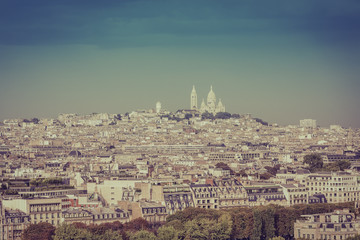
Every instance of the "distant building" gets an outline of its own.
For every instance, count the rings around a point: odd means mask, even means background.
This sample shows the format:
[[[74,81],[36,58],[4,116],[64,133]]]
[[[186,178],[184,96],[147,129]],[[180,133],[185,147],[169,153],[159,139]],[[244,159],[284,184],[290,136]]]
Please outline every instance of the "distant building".
[[[316,128],[317,126],[317,121],[313,119],[302,119],[304,120],[300,120],[300,127],[309,128]]]
[[[30,224],[30,219],[29,215],[19,210],[15,210],[4,208],[3,209],[0,202],[0,239],[15,240],[20,240],[23,230],[25,230]]]
[[[201,112],[201,113],[208,112],[214,114],[218,113],[219,112],[225,112],[225,107],[222,103],[220,98],[219,101],[220,102],[217,102],[215,93],[213,92],[212,85],[211,87],[207,97],[207,101],[206,104],[203,98],[201,105],[199,110],[198,108],[197,101],[197,95],[194,85],[193,87],[190,98],[190,106],[191,110],[197,110]]]
[[[158,115],[161,111],[161,102],[158,101],[156,104],[156,112]]]
[[[305,180],[305,184],[308,190],[309,196],[312,196],[316,194],[324,194],[326,198],[326,202],[331,203],[337,203],[355,201],[359,197],[358,177],[355,175],[344,173],[315,173],[307,176]]]
[[[30,221],[33,225],[42,222],[46,222],[51,224],[57,227],[61,222],[61,205],[62,203],[61,198],[34,198],[32,199],[19,199],[3,200],[3,206],[9,208],[16,210],[19,210],[23,212],[28,216],[30,216]]]
[[[360,233],[360,225],[359,221],[355,219],[354,213],[350,213],[349,210],[337,210],[331,213],[325,213],[309,215],[301,215],[302,219],[298,220],[294,223],[294,239],[310,239],[333,240],[344,240],[350,237],[352,237]]]

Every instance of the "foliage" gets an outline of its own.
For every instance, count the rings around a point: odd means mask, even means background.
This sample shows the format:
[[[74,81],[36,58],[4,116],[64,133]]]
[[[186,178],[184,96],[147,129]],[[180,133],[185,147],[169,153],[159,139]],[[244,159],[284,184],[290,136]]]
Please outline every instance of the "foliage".
[[[276,236],[276,237],[271,238],[268,240],[284,240],[286,239],[280,236]]]
[[[124,229],[125,231],[129,231],[133,232],[143,230],[151,230],[150,224],[144,219],[142,218],[138,218],[124,224]]]
[[[116,221],[112,223],[104,223],[97,225],[99,224],[91,224],[88,226],[85,225],[85,229],[86,227],[92,234],[101,235],[105,234],[108,231],[116,231],[121,230],[124,228],[123,224],[118,221]],[[78,227],[79,228],[83,228],[80,224],[82,223],[76,223]]]
[[[24,231],[22,235],[22,240],[52,240],[52,236],[53,236],[55,231],[55,227],[54,226],[50,224],[45,222],[40,222],[42,223],[34,224],[30,224]]]
[[[156,240],[156,235],[155,237],[154,233],[153,233],[145,230],[142,230],[138,231],[134,233],[130,233],[130,238],[128,239],[133,240]]]
[[[35,187],[41,186],[54,185],[58,185],[63,184],[63,182],[62,178],[35,178],[30,180],[30,186],[37,186]]]
[[[220,162],[215,165],[216,168],[220,168],[224,170],[229,170],[230,172],[230,174],[234,174],[234,171],[228,166],[229,165],[223,162]]]
[[[239,119],[241,117],[240,114],[235,114],[237,113],[233,114],[232,113],[231,118]]]
[[[268,122],[261,120],[263,119],[258,118],[254,118],[255,121],[265,126],[268,126]]]
[[[214,115],[213,114],[206,111],[207,112],[202,113],[201,118],[202,120],[209,119],[213,120],[214,119]]]
[[[274,176],[275,176],[278,170],[280,169],[281,165],[279,164],[278,164],[273,167],[267,166],[263,167],[267,170],[268,173]]]
[[[121,234],[118,232],[110,230],[105,231],[103,234],[97,235],[92,235],[92,236],[91,240],[121,240],[123,239]]]
[[[273,175],[268,172],[264,173],[259,175],[261,176],[259,176],[260,178],[261,179],[266,180],[270,179]]]
[[[186,113],[185,115],[185,119],[189,120],[189,119],[193,117],[193,115],[189,113]]]
[[[92,234],[88,231],[85,229],[78,228],[75,226],[71,224],[61,224],[55,231],[55,233],[54,240],[91,240],[92,236]]]
[[[324,169],[324,170],[329,171],[345,171],[343,170],[348,169],[352,166],[351,165],[350,161],[346,160],[339,160],[333,163],[325,164]]]
[[[7,195],[17,195],[18,193],[18,191],[13,189],[8,189],[4,191],[4,194]]]
[[[252,234],[254,224],[253,219],[253,211],[249,208],[235,208],[235,209],[228,210],[232,217],[232,227],[231,238],[234,239],[249,239],[251,234]]]
[[[25,119],[24,118],[23,122],[30,123],[31,122],[35,124],[38,124],[40,120],[37,118],[32,118],[31,120]]]
[[[159,228],[157,232],[157,239],[160,240],[174,240],[178,239],[179,231],[178,231],[172,226],[163,226]]]
[[[315,172],[322,169],[323,167],[323,160],[320,154],[309,154],[304,157],[304,163],[309,165],[309,169],[311,172]]]
[[[229,119],[231,118],[231,114],[227,112],[218,112],[217,114],[216,112],[215,118],[218,119]]]

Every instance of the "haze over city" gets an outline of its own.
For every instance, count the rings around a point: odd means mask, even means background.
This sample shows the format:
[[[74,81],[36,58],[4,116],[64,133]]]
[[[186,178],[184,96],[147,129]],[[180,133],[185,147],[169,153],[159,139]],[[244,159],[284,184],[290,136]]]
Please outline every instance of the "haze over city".
[[[140,109],[154,108],[157,101],[161,101],[163,108],[172,111],[189,108],[189,95],[194,84],[200,97],[206,97],[211,85],[231,113],[250,113],[271,123],[288,124],[297,124],[300,119],[315,118],[321,126],[339,124],[345,127],[360,127],[359,97],[360,23],[360,3],[356,1],[216,1],[57,1],[25,1],[3,0],[0,10],[0,119],[42,117],[55,117],[60,113],[88,113],[97,112],[122,113]]]

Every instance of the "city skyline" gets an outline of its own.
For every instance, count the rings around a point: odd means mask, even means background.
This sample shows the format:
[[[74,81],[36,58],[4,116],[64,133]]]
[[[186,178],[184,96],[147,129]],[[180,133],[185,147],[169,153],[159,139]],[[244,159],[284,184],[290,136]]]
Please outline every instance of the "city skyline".
[[[360,24],[360,4],[355,1],[341,2],[337,1],[299,2],[280,1],[276,3],[267,1],[248,2],[242,1],[115,1],[100,3],[96,1],[29,2],[13,1],[4,1],[0,13],[0,28],[2,35],[0,39],[0,119],[41,117],[55,117],[61,113],[76,113],[83,114],[95,112],[123,113],[139,109],[155,108],[155,103],[160,100],[162,108],[172,111],[189,108],[189,94],[194,84],[199,96],[206,96],[210,85],[216,89],[216,94],[222,98],[228,112],[241,114],[250,113],[269,122],[283,125],[298,124],[300,119],[316,119],[320,126],[339,124],[345,127],[360,127],[360,113],[357,108],[360,98],[358,92],[360,88],[359,77],[360,35],[358,31]]]

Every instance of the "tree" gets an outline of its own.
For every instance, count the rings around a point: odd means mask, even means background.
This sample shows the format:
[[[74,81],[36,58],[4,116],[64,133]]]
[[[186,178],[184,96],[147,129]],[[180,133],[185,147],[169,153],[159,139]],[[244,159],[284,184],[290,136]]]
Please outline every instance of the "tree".
[[[22,235],[22,240],[52,240],[52,236],[53,236],[55,231],[55,227],[54,226],[50,224],[45,222],[40,222],[42,223],[34,224],[30,224],[28,228],[25,229]]]
[[[222,214],[218,220],[217,224],[214,225],[212,230],[210,232],[210,239],[220,239],[229,239],[232,231],[232,219],[230,214],[226,213],[224,214]]]
[[[231,118],[239,119],[241,117],[240,114],[235,114],[237,113],[233,114],[232,113]]]
[[[86,229],[76,228],[74,225],[70,224],[71,225],[65,224],[61,224],[63,225],[58,226],[55,232],[54,240],[91,240],[92,236],[92,234],[88,231]]]
[[[37,118],[32,118],[31,120],[34,124],[38,124],[40,120]]]
[[[211,228],[215,225],[215,221],[214,221],[207,219],[197,220],[199,219],[195,219],[185,223],[185,237],[195,240],[206,240],[210,239],[209,237]]]
[[[229,165],[223,162],[220,162],[215,165],[216,168],[220,168],[224,170],[229,170],[231,175],[234,174],[233,170],[228,166]]]
[[[229,119],[231,118],[231,114],[227,112],[218,112],[217,114],[216,112],[215,118],[218,119]]]
[[[269,173],[274,176],[275,176],[277,172],[280,168],[280,164],[275,165],[274,167],[266,166],[264,167],[267,171]]]
[[[331,163],[325,165],[324,168],[325,169],[328,171],[345,171],[343,170],[348,169],[352,166],[351,165],[350,161],[346,160],[341,160]]]
[[[266,173],[260,174],[259,178],[260,176],[260,179],[266,180],[270,179],[273,175],[268,172],[264,172]]]
[[[207,112],[205,112],[201,115],[202,119],[201,117],[202,120],[207,119],[214,119],[214,115],[213,114],[206,111]]]
[[[177,240],[178,238],[179,232],[172,226],[162,226],[158,229],[157,234],[157,239],[160,240]]]
[[[138,218],[124,224],[124,230],[127,231],[133,231],[131,232],[142,230],[150,230],[150,226],[148,222],[144,219],[142,218]]]
[[[304,163],[309,165],[309,169],[311,172],[315,172],[322,169],[323,167],[323,160],[320,154],[309,154],[304,157]]]
[[[276,236],[276,237],[271,238],[268,240],[284,240],[286,239],[280,236]]]
[[[97,235],[92,235],[92,236],[91,240],[122,240],[122,237],[120,233],[115,231],[109,230],[105,231],[103,234]]]
[[[192,118],[192,114],[188,113],[185,114],[185,119],[190,120],[188,119]]]
[[[122,119],[122,118],[121,114],[118,114],[114,116],[115,119],[121,121]]]
[[[262,238],[262,233],[263,223],[261,217],[261,212],[257,209],[256,208],[253,212],[254,218],[254,225],[253,232],[250,238],[252,240],[261,240]]]
[[[154,233],[153,233],[145,230],[142,230],[138,231],[134,233],[130,233],[130,238],[128,239],[133,240],[156,240],[156,235],[155,237]]]

